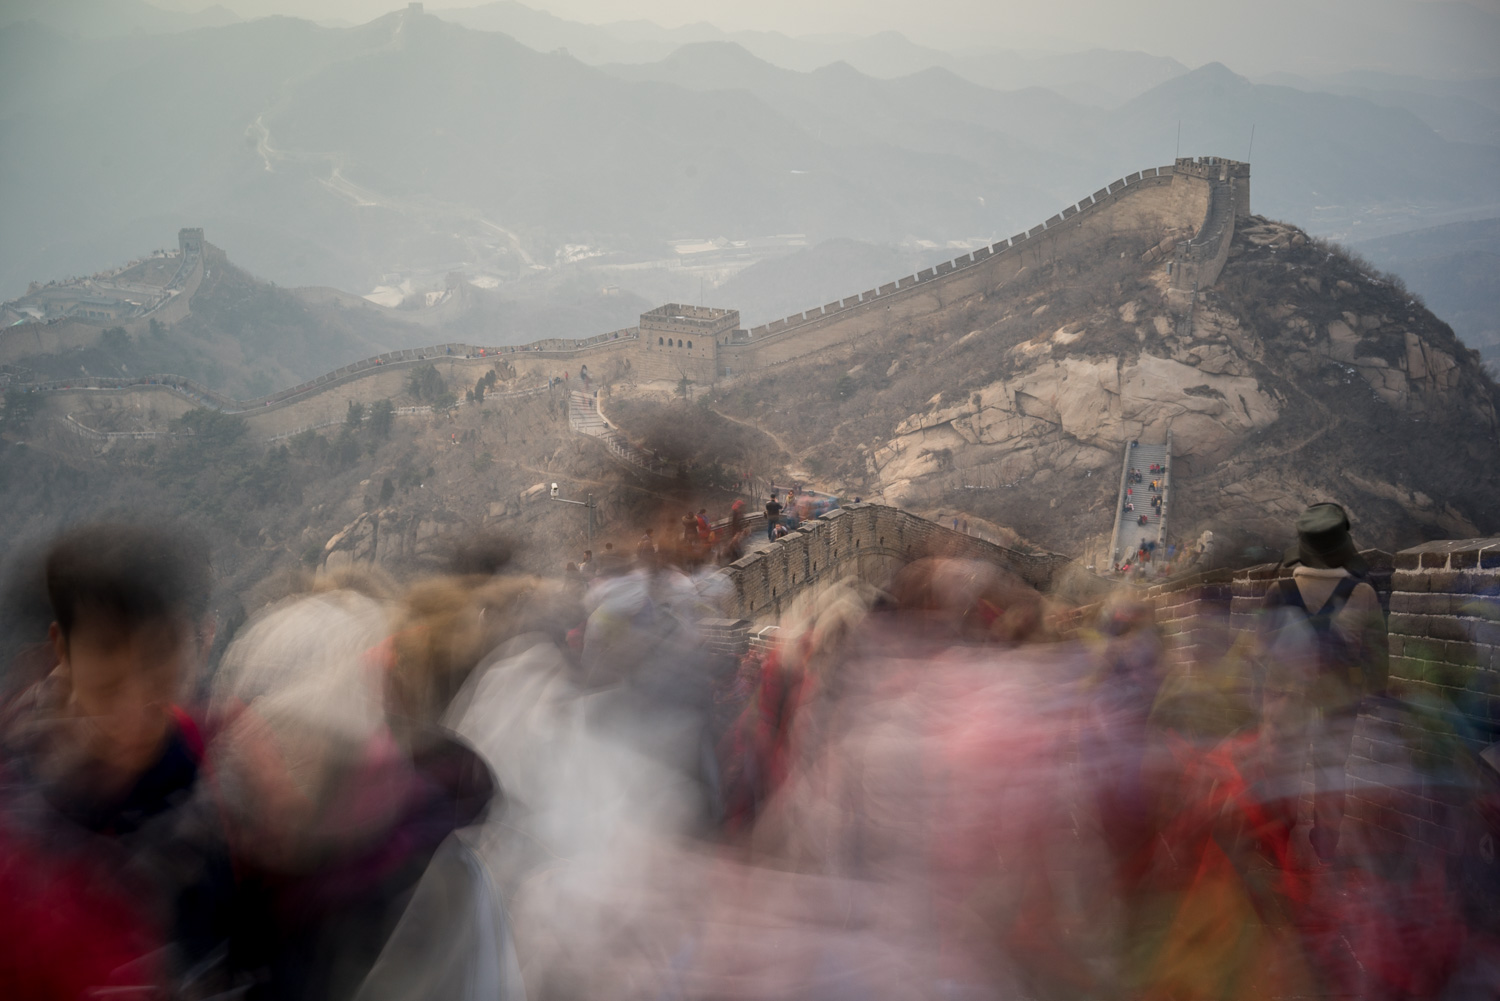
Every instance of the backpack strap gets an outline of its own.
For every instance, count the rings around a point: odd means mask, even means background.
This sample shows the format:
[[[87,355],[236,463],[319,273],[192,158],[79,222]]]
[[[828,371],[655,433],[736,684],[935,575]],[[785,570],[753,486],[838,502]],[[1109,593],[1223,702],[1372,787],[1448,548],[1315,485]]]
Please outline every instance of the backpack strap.
[[[1305,603],[1293,578],[1279,578],[1265,596],[1265,607],[1269,610],[1284,607],[1293,607],[1307,612]]]
[[[1339,611],[1347,601],[1354,590],[1363,581],[1352,575],[1346,575],[1338,584],[1323,607],[1316,613],[1316,617],[1331,617]]]

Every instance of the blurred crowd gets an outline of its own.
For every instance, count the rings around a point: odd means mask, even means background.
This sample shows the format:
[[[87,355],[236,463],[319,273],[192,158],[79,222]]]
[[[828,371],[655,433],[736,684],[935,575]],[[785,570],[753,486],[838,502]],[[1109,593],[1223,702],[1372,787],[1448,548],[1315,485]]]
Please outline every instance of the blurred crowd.
[[[398,584],[374,571],[289,581],[225,641],[216,637],[208,547],[181,527],[99,523],[66,531],[13,576],[0,727],[0,995],[7,998],[320,999],[1174,999],[1495,997],[1500,978],[1496,907],[1473,894],[1444,854],[1344,817],[1349,748],[1358,715],[1386,697],[1383,614],[1332,511],[1305,516],[1293,583],[1276,588],[1252,630],[1222,629],[1191,658],[1172,656],[1147,606],[1120,597],[1091,626],[1060,637],[1060,608],[996,566],[933,555],[905,566],[881,587],[847,579],[797,597],[773,638],[734,658],[709,641],[725,584],[704,561],[684,566],[652,546],[564,582],[530,577],[473,549],[444,574]],[[1441,774],[1479,812],[1492,779],[1454,761]]]

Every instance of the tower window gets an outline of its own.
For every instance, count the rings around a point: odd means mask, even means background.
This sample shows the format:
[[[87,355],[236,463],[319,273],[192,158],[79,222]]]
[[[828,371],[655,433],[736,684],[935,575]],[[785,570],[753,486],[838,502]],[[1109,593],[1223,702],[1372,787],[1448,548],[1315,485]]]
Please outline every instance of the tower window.
[[[683,347],[683,342],[680,338],[677,341],[677,345],[678,349]]]
[[[661,336],[658,339],[658,345],[661,346],[664,344],[664,340]]]
[[[690,339],[687,343],[687,346],[690,350],[693,346],[694,345]]]

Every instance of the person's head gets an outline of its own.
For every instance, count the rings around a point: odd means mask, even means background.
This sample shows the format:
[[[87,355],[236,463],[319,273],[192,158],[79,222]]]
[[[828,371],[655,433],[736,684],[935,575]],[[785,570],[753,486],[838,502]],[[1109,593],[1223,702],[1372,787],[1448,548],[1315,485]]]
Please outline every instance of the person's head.
[[[698,512],[699,516],[703,516],[707,514],[706,508],[700,508]]]
[[[592,561],[594,555],[592,550],[585,550],[583,556],[583,562],[587,563]]]
[[[54,617],[48,634],[57,662],[57,675],[67,696],[67,715],[88,722],[86,747],[76,749],[123,776],[147,768],[169,731],[172,707],[213,638],[207,615],[212,581],[207,544],[193,532],[127,523],[103,523],[70,530],[53,541],[44,563],[46,590]]]
[[[1350,535],[1350,523],[1346,510],[1336,503],[1323,502],[1311,505],[1300,515],[1296,524],[1298,543],[1285,556],[1285,563],[1323,569],[1342,568],[1357,576],[1363,575],[1368,569],[1367,563],[1359,554]]]
[[[392,604],[351,590],[335,589],[293,596],[263,610],[247,623],[228,647],[213,682],[210,710],[216,736],[211,754],[226,818],[241,833],[245,854],[260,864],[280,868],[298,867],[384,828],[397,807],[382,780],[388,780],[386,767],[399,760],[386,720],[386,686],[403,680],[399,670],[381,670],[390,655],[384,641],[392,634]]]

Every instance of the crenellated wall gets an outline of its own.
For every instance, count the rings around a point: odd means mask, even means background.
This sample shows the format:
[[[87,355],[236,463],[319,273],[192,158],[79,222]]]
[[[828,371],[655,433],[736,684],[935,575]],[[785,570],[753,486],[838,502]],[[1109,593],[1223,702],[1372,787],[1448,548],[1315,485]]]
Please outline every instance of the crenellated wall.
[[[1355,825],[1374,850],[1401,853],[1417,848],[1437,849],[1483,871],[1500,886],[1500,860],[1469,804],[1494,781],[1476,756],[1500,738],[1500,537],[1433,542],[1393,554],[1372,550],[1362,554],[1370,565],[1369,579],[1389,616],[1390,674],[1387,692],[1364,701],[1347,765],[1350,784],[1344,831]],[[1167,644],[1169,662],[1182,671],[1215,675],[1218,684],[1240,684],[1242,695],[1253,689],[1253,664],[1245,659],[1267,591],[1291,572],[1277,563],[1237,570],[1221,570],[1186,577],[1155,587],[1128,593],[1147,603]],[[1088,605],[1067,613],[1060,622],[1065,634],[1085,629],[1097,619],[1102,605]],[[1222,719],[1224,732],[1247,719]]]
[[[90,347],[97,344],[104,329],[115,326],[124,327],[130,334],[138,336],[148,330],[151,321],[166,324],[176,323],[190,314],[192,298],[200,286],[205,272],[205,255],[199,251],[184,256],[177,273],[165,288],[175,293],[149,312],[129,320],[110,322],[64,319],[16,324],[0,330],[0,364],[9,364],[34,355]]]
[[[719,376],[725,377],[768,367],[848,342],[888,326],[916,319],[959,299],[1002,286],[1021,272],[1069,255],[1112,236],[1137,235],[1158,241],[1164,232],[1186,230],[1197,234],[1190,258],[1199,286],[1206,287],[1223,267],[1237,215],[1248,213],[1248,166],[1216,158],[1182,159],[1173,165],[1149,169],[1123,177],[1030,230],[923,271],[749,330],[747,338],[720,347]],[[1205,261],[1196,240],[1213,248]]]
[[[484,370],[503,361],[520,376],[542,378],[575,372],[586,363],[602,378],[628,373],[643,379],[676,381],[684,377],[701,386],[852,344],[863,336],[919,319],[955,301],[1004,286],[1022,272],[1080,252],[1111,237],[1136,236],[1156,247],[1164,233],[1195,231],[1195,239],[1178,247],[1173,286],[1205,288],[1216,277],[1227,256],[1235,219],[1249,212],[1249,166],[1217,158],[1182,158],[1174,164],[1126,175],[1028,231],[936,266],[748,331],[740,330],[736,311],[669,304],[642,316],[649,338],[639,326],[581,339],[549,339],[522,346],[445,345],[391,352],[354,362],[301,385],[255,400],[235,401],[179,377],[163,375],[129,380],[90,380],[85,384],[113,388],[146,384],[164,385],[201,405],[246,415],[272,434],[326,420],[330,409],[341,412],[351,398],[367,402],[400,392],[392,370],[438,361]],[[204,249],[177,299],[185,310],[213,248]],[[36,353],[41,341],[19,332],[13,342],[0,341],[0,362],[5,343],[27,344],[23,353]],[[41,392],[75,392],[81,382],[32,384]],[[297,413],[271,417],[272,412],[288,409]],[[91,326],[77,336],[97,337]],[[48,337],[54,349],[68,345]]]
[[[1215,158],[1180,161],[1175,169],[1183,174],[1208,178],[1212,183],[1208,208],[1195,237],[1177,245],[1175,258],[1171,265],[1171,292],[1181,297],[1213,286],[1227,261],[1237,221],[1249,215],[1249,165]]]
[[[765,549],[748,555],[722,571],[731,588],[722,609],[726,619],[768,623],[778,618],[796,597],[851,577],[879,586],[886,585],[897,570],[920,557],[937,555],[978,560],[1004,568],[1042,592],[1050,591],[1059,572],[1074,561],[1056,554],[1026,554],[960,533],[897,508],[860,502],[809,521]]]

